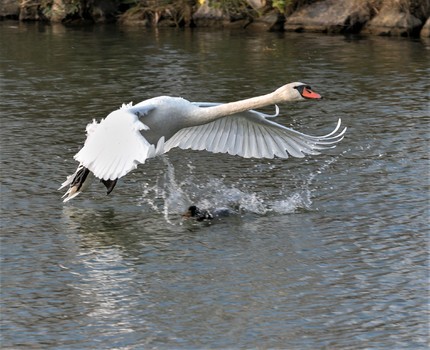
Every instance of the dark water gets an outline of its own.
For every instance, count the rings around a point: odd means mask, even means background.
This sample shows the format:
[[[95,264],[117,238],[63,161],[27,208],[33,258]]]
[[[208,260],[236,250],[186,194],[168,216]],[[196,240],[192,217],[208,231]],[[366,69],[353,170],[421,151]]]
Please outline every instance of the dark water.
[[[6,349],[253,349],[423,349],[429,346],[429,256],[429,104],[430,42],[371,37],[365,38],[303,34],[288,34],[126,29],[106,26],[81,29],[0,22],[1,106],[1,303],[1,346]],[[95,184],[90,191],[63,206],[57,187],[76,167],[72,158],[84,141],[86,123],[104,116],[124,102],[137,101],[163,94],[181,96],[193,101],[230,101],[266,93],[290,81],[306,81],[326,99],[281,106],[280,122],[311,134],[323,134],[333,128],[339,116],[348,128],[347,136],[336,149],[308,159],[248,160],[225,155],[175,150],[163,158],[153,159],[122,180],[108,198],[100,184]],[[204,207],[225,207],[232,215],[209,223],[184,222],[180,215],[191,203]]]

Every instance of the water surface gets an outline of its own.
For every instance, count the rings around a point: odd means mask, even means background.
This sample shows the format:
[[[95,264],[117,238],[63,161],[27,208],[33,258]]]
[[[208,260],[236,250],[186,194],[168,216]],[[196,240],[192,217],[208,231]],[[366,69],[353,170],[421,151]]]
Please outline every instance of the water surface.
[[[114,26],[79,28],[0,22],[2,45],[0,53],[1,103],[1,295],[1,345],[13,349],[168,349],[265,348],[288,349],[426,349],[429,342],[428,318],[429,140],[429,42],[400,39],[296,34],[127,29]],[[264,94],[290,81],[306,81],[325,99],[281,106],[280,123],[310,134],[326,134],[340,117],[349,130],[340,146],[323,154],[302,159],[253,160],[203,152],[174,150],[165,157],[152,160],[122,179],[111,195],[106,196],[102,185],[95,183],[89,192],[64,205],[57,188],[76,167],[73,157],[85,139],[85,125],[94,118],[100,119],[124,102],[137,102],[158,95],[181,96],[193,101],[225,102]],[[184,222],[180,214],[190,205],[228,208],[232,215],[209,223]]]

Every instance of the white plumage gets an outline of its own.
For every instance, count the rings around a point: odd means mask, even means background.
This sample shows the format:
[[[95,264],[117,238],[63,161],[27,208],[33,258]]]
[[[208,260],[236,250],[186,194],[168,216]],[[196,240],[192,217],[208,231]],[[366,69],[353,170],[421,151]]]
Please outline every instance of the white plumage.
[[[117,179],[125,175],[150,158],[166,152],[175,147],[183,149],[204,150],[215,153],[226,153],[247,158],[274,158],[303,157],[307,154],[318,154],[320,150],[333,147],[343,138],[346,128],[340,131],[340,118],[334,131],[326,135],[317,137],[304,134],[276,123],[269,119],[276,117],[280,111],[277,106],[275,115],[269,115],[253,110],[272,104],[309,98],[321,98],[304,83],[290,83],[269,94],[231,103],[221,104],[204,102],[200,103],[193,103],[181,98],[164,96],[149,99],[134,106],[128,104],[111,113],[98,124],[95,120],[87,126],[87,138],[83,147],[74,157],[80,163],[77,171],[66,180],[59,189],[69,186],[64,202],[73,198],[85,188],[92,177],[91,173],[105,184],[109,193],[115,185]]]
[[[111,113],[98,124],[95,121],[87,126],[87,138],[83,148],[73,157],[79,162],[93,173],[98,178],[108,180],[114,180],[123,176],[136,168],[139,163],[144,163],[147,158],[153,156],[154,148],[139,132],[143,130],[148,130],[148,127],[141,122],[136,114],[129,112],[125,107]]]

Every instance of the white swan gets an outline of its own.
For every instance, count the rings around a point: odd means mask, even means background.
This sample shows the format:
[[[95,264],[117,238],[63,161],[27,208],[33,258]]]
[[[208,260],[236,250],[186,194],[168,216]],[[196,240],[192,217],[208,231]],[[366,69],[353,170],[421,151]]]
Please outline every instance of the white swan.
[[[304,134],[276,123],[268,119],[278,116],[279,109],[276,105],[276,115],[269,115],[253,110],[272,104],[307,99],[320,99],[320,95],[312,91],[307,84],[295,82],[283,86],[272,93],[239,101],[223,104],[190,102],[182,98],[163,96],[146,100],[134,106],[130,103],[111,113],[98,124],[95,120],[86,127],[87,138],[83,147],[74,157],[80,164],[75,173],[69,176],[59,189],[69,186],[68,190],[63,197],[65,202],[75,197],[87,187],[94,176],[100,179],[106,187],[109,195],[118,179],[137,167],[148,159],[167,152],[172,148],[177,147],[184,149],[203,150],[216,153],[227,153],[248,158],[270,158],[302,157],[306,154],[318,154],[318,150],[330,148],[343,139],[346,128],[340,131],[340,118],[334,131],[324,136],[317,137]]]

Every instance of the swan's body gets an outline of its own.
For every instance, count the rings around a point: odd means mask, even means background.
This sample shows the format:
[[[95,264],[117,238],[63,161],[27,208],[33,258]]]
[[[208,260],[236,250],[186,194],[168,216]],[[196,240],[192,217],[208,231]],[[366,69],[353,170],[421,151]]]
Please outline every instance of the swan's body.
[[[87,138],[83,147],[74,157],[80,164],[76,172],[65,181],[61,187],[70,186],[64,201],[73,198],[82,191],[94,175],[103,182],[110,192],[116,184],[117,179],[125,175],[148,159],[167,152],[172,148],[177,147],[184,149],[203,150],[216,153],[227,153],[248,158],[286,158],[290,156],[303,157],[307,154],[318,154],[318,150],[332,147],[343,138],[346,128],[339,133],[340,119],[334,131],[327,135],[319,137],[306,135],[268,120],[278,115],[278,107],[275,115],[268,115],[255,111],[254,109],[287,101],[302,100],[306,98],[321,98],[303,83],[290,83],[269,94],[226,104],[206,103],[194,103],[178,97],[162,96],[146,100],[133,106],[128,104],[111,113],[98,124],[95,120],[87,126]]]

